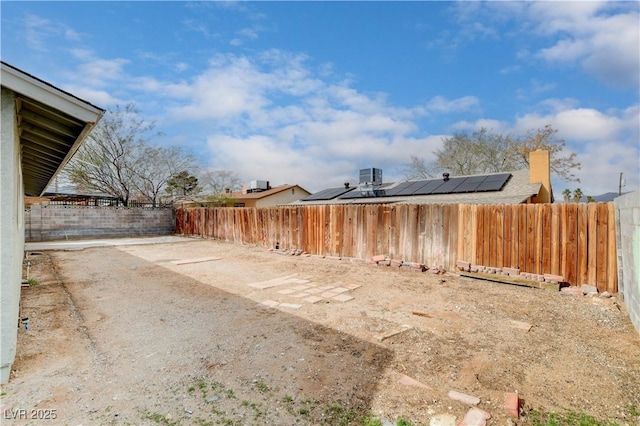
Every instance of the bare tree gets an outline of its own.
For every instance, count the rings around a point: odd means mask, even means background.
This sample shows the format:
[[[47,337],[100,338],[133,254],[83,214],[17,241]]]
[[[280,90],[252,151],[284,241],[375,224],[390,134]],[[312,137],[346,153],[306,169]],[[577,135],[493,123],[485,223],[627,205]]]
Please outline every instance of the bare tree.
[[[127,207],[130,198],[135,192],[133,171],[135,164],[141,160],[146,142],[145,135],[154,128],[153,124],[148,124],[138,116],[138,112],[132,104],[127,104],[123,110],[118,106],[113,110],[109,110],[98,124],[88,136],[85,142],[76,153],[65,169],[65,173],[74,185],[80,188],[84,188],[96,190],[118,198]]]
[[[509,167],[508,140],[504,136],[490,132],[483,128],[469,135],[465,133],[458,133],[443,139],[443,148],[439,149],[434,152],[436,156],[435,165],[440,171],[447,171],[456,175],[465,175],[496,172],[502,171]]]
[[[564,154],[565,142],[556,137],[557,131],[548,126],[536,131],[529,131],[525,137],[513,137],[494,133],[484,128],[475,131],[471,134],[464,133],[457,133],[452,136],[443,138],[443,146],[434,152],[435,158],[432,164],[427,165],[423,159],[412,155],[408,170],[405,174],[409,178],[422,178],[429,176],[436,171],[448,172],[457,175],[467,175],[517,170],[529,167],[529,153],[538,149],[546,150],[550,153],[551,171],[560,178],[567,181],[579,181],[575,176],[574,171],[581,168],[580,163],[576,161],[576,153]],[[428,172],[426,176],[424,171]]]
[[[529,153],[539,149],[548,151],[550,156],[550,163],[551,171],[560,178],[565,181],[570,181],[581,182],[575,175],[573,171],[581,169],[581,164],[576,160],[577,154],[573,152],[566,154],[564,153],[565,141],[557,138],[557,130],[554,130],[549,124],[543,128],[536,131],[529,131],[526,136],[521,138],[511,139],[509,148],[511,156],[515,158],[515,162],[517,165],[529,167]]]
[[[219,195],[227,192],[227,190],[234,191],[239,190],[242,185],[242,181],[235,172],[227,170],[208,170],[201,174],[199,178],[200,185],[205,193],[212,195]]]
[[[419,157],[412,155],[410,155],[411,163],[405,166],[404,170],[405,178],[408,180],[428,179],[434,177],[435,173],[433,164],[429,164],[425,161],[424,157]]]
[[[118,198],[124,206],[128,206],[131,197],[143,197],[156,206],[159,201],[159,197],[169,178],[180,171],[194,167],[194,158],[179,147],[156,147],[149,144],[150,137],[161,135],[155,130],[155,123],[145,121],[133,104],[127,104],[123,109],[118,106],[108,112],[88,136],[86,141],[65,168],[65,174],[77,188],[92,189]]]
[[[154,147],[148,146],[143,150],[141,160],[135,166],[132,172],[134,177],[133,183],[137,191],[151,202],[153,207],[157,206],[161,192],[168,184],[171,178],[180,172],[180,171],[193,168],[195,162],[192,156],[184,152],[184,150],[178,147]]]

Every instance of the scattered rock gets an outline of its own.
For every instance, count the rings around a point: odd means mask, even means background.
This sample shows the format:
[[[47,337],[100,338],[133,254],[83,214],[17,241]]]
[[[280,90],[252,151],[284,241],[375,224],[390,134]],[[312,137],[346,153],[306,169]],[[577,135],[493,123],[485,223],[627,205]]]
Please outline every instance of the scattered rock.
[[[586,284],[582,284],[581,288],[584,295],[585,294],[594,293],[598,294],[598,290],[596,286]]]
[[[456,421],[457,417],[453,415],[449,414],[439,414],[439,415],[432,417],[430,420],[429,426],[456,426]]]

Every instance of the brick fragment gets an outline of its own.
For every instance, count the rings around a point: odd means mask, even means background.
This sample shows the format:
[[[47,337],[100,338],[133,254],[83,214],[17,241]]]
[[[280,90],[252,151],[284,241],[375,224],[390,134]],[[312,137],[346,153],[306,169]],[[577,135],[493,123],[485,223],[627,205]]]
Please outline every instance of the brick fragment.
[[[392,259],[390,263],[391,268],[392,267],[396,267],[398,268],[402,266],[404,261],[396,259]]]
[[[544,281],[553,283],[557,283],[564,282],[564,277],[562,276],[551,274],[544,274],[543,277],[544,277]]]
[[[449,399],[450,398],[462,402],[469,405],[477,405],[480,401],[481,400],[477,397],[465,394],[457,391],[452,390],[448,392]]]
[[[515,419],[519,419],[519,412],[520,404],[519,395],[514,392],[506,393],[504,407],[508,414]]]
[[[373,256],[371,260],[375,262],[383,261],[387,258],[386,257],[385,255],[375,255],[377,256]]]
[[[487,412],[477,407],[471,407],[465,415],[463,419],[458,423],[458,426],[486,426],[486,420],[490,419],[491,415]]]
[[[467,271],[469,270],[471,265],[470,262],[465,261],[461,260],[457,260],[456,265],[460,271]]]
[[[581,288],[573,286],[574,287],[565,287],[561,288],[561,294],[565,294],[579,296],[583,296],[583,291]]]
[[[378,266],[390,266],[391,262],[390,260],[382,260],[377,262]]]
[[[520,274],[520,269],[518,268],[508,268],[504,267],[506,268],[502,268],[503,273],[505,273],[510,276],[519,276]]]
[[[407,265],[412,269],[423,271],[425,269],[425,265],[417,262],[411,262]]]

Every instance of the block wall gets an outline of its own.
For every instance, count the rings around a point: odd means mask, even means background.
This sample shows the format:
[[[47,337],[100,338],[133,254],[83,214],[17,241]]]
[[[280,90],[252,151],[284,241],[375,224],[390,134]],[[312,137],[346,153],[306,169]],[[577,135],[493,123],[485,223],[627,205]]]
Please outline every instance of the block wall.
[[[618,275],[619,291],[624,300],[632,322],[639,333],[640,331],[640,190],[617,198],[614,202],[616,210],[617,234]]]
[[[34,204],[25,213],[25,234],[26,242],[90,238],[101,238],[130,237],[154,235],[164,235],[174,233],[175,224],[174,211],[170,208],[157,209],[127,208],[118,208],[62,206],[57,206]]]

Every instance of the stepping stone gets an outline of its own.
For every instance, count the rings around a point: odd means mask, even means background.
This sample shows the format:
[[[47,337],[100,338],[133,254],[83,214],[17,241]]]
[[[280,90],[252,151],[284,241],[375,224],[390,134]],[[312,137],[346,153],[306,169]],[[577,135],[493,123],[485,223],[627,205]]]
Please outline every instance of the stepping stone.
[[[334,296],[332,299],[342,302],[346,302],[354,299],[354,297],[349,295],[341,294]]]
[[[280,306],[279,307],[289,308],[294,309],[299,309],[303,306],[299,304],[286,303],[282,303],[278,305]]]
[[[311,296],[303,300],[312,304],[318,302],[322,300],[323,300],[323,298],[315,296]]]

